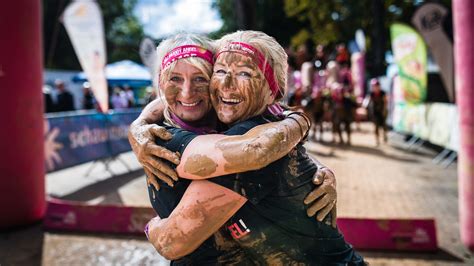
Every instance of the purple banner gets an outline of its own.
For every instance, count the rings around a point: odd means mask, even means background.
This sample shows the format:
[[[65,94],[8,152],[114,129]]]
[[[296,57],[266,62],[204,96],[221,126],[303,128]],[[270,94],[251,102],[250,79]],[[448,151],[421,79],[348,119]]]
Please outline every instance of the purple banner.
[[[117,112],[106,114],[94,112],[88,112],[83,114],[69,113],[47,115],[45,122],[45,154],[47,171],[50,172],[91,161],[117,155],[131,150],[127,137],[128,128],[130,124],[139,114],[138,109],[133,111]]]

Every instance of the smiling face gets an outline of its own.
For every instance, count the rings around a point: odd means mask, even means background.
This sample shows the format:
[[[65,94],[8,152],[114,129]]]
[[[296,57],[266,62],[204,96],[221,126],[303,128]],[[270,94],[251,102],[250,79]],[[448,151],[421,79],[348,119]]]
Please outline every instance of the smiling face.
[[[226,124],[231,124],[242,121],[254,116],[262,113],[266,109],[267,105],[273,102],[269,86],[263,74],[251,57],[233,52],[224,52],[218,57],[214,65],[214,71],[211,80],[210,88],[211,100],[220,121]]]
[[[170,73],[164,73],[166,77],[160,84],[161,91],[162,91],[169,106],[169,110],[185,122],[194,122],[201,119],[210,111],[211,107],[209,93],[209,80],[198,68],[182,60],[178,60],[175,66]]]

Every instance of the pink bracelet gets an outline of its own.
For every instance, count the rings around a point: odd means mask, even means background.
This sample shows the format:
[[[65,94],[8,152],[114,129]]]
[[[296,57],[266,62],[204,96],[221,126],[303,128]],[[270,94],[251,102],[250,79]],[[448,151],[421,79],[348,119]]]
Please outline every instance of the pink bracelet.
[[[147,223],[144,230],[145,236],[146,234],[147,239],[149,239],[149,223]]]
[[[156,219],[162,219],[158,216],[157,216],[153,218],[145,225],[144,232],[147,238],[148,240],[149,238],[149,227],[151,222]]]

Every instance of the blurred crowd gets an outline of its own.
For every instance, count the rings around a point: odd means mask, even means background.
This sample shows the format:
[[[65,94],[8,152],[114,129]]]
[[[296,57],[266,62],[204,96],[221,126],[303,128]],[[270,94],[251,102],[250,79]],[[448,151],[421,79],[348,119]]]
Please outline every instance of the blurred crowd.
[[[67,87],[65,82],[63,80],[57,79],[52,86],[48,85],[43,85],[44,109],[44,113],[63,112],[81,110],[95,110],[100,111],[100,108],[94,96],[89,82],[84,82],[82,85],[82,92],[79,106],[75,105],[75,97]],[[142,99],[138,99],[132,87],[126,85],[122,86],[114,86],[109,88],[109,103],[110,109],[117,110],[124,110],[130,108],[139,107],[147,104],[156,98],[156,92],[151,86],[145,88],[145,92]]]
[[[314,98],[321,94],[331,94],[335,97],[345,94],[353,94],[353,86],[350,65],[350,55],[344,44],[338,44],[333,52],[328,53],[327,48],[322,45],[317,45],[312,53],[309,49],[307,45],[300,45],[296,51],[287,50],[289,60],[288,83],[289,93],[286,100],[288,105],[293,106],[299,106],[304,105],[306,98],[310,97]]]
[[[287,84],[289,92],[285,99],[285,103],[291,107],[301,109],[311,117],[314,127],[312,138],[321,140],[326,127],[333,132],[333,141],[339,137],[339,142],[350,144],[351,123],[366,120],[374,122],[376,135],[379,136],[379,130],[383,130],[383,140],[386,141],[386,127],[385,122],[387,115],[387,101],[385,93],[381,89],[380,84],[377,79],[372,79],[369,83],[369,88],[365,87],[366,82],[363,74],[358,73],[363,65],[354,63],[359,55],[349,52],[344,43],[336,45],[332,50],[322,45],[316,45],[314,49],[309,49],[307,45],[300,45],[296,51],[287,49],[289,64]],[[346,140],[343,139],[343,132],[347,135]]]

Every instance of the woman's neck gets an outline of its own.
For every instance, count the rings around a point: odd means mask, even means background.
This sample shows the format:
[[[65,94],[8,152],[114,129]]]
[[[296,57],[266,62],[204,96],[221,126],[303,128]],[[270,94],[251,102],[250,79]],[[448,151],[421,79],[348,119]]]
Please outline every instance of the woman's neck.
[[[216,114],[214,110],[212,110],[202,118],[197,121],[187,121],[183,120],[176,115],[174,113],[170,112],[171,119],[180,127],[186,130],[193,132],[197,134],[204,134],[215,133],[218,131],[216,130],[217,124],[217,118]]]

